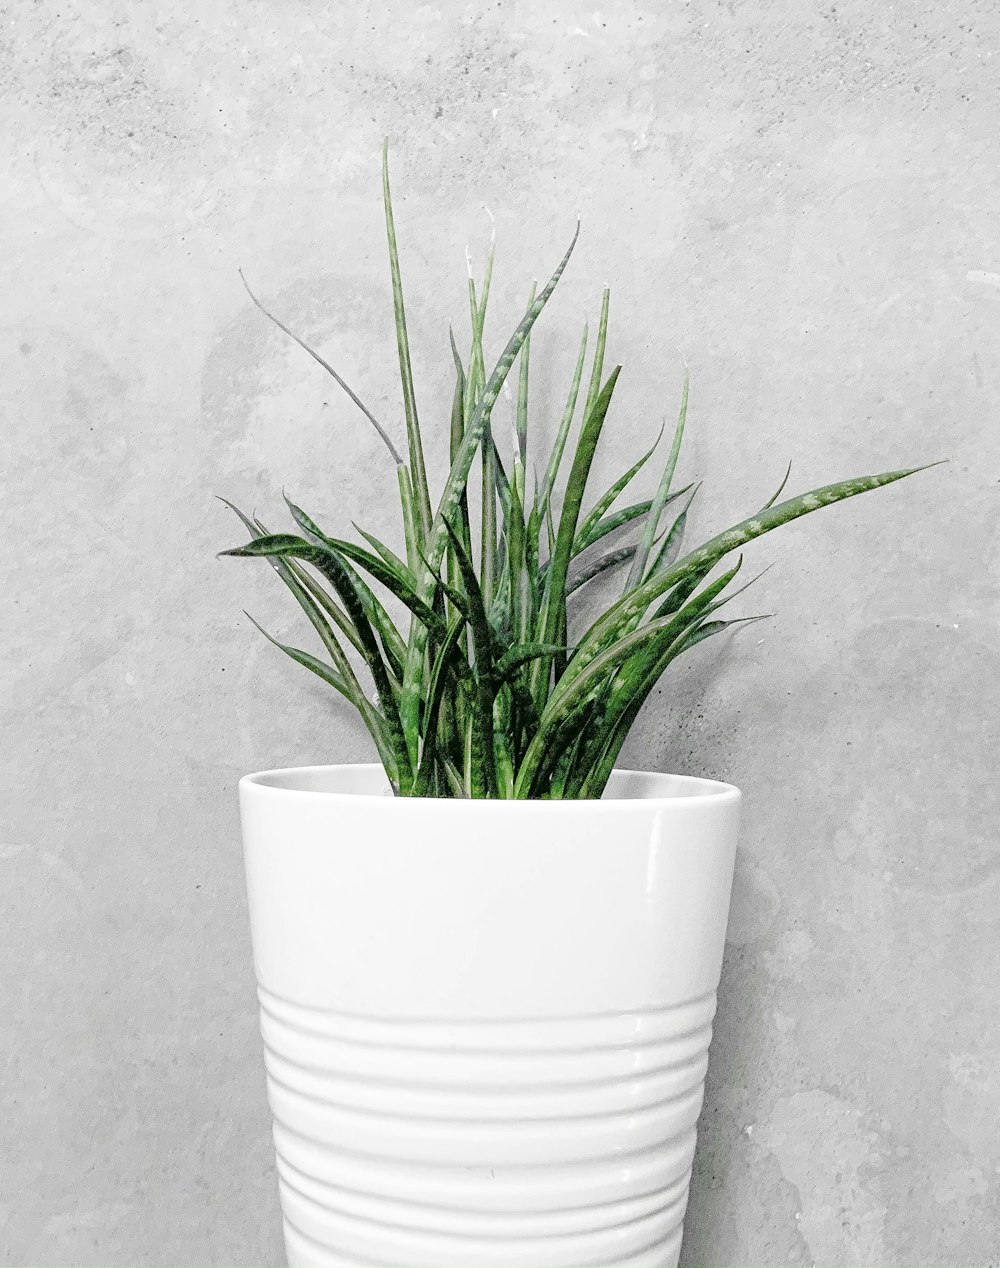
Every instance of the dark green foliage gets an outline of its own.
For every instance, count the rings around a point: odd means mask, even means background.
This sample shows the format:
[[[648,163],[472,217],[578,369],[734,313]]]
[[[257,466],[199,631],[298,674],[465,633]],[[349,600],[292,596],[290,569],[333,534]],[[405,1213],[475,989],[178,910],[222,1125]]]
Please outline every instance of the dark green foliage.
[[[229,502],[253,540],[224,554],[267,558],[318,633],[327,659],[265,637],[353,703],[366,723],[397,795],[521,798],[599,798],[637,713],[668,665],[682,653],[732,625],[761,618],[715,619],[742,561],[712,580],[715,565],[747,542],[806,513],[906,477],[920,467],[843,481],[777,503],[785,484],[755,515],[681,555],[687,512],[698,486],[672,489],[687,412],[687,377],[669,456],[653,497],[616,511],[613,504],[654,453],[655,444],[584,512],[589,475],[621,367],[603,376],[610,299],[606,290],[576,442],[569,444],[585,370],[587,339],[585,331],[566,404],[542,478],[526,486],[530,333],[571,257],[576,235],[548,283],[535,294],[491,373],[486,372],[483,335],[492,268],[492,249],[481,289],[470,279],[471,348],[465,364],[452,337],[455,383],[450,423],[450,470],[436,511],[431,504],[415,396],[385,150],[383,186],[407,457],[339,374],[285,325],[272,319],[337,380],[377,429],[397,466],[406,560],[360,528],[365,545],[329,537],[302,509],[287,502],[299,534],[272,534]],[[588,580],[623,567],[623,591],[570,646],[568,601]],[[505,468],[492,432],[492,410],[516,361],[518,369],[511,467]],[[467,489],[474,468],[481,477],[481,523],[471,524]],[[397,628],[372,585],[402,604],[410,620],[406,631]],[[567,449],[569,472],[557,491]]]

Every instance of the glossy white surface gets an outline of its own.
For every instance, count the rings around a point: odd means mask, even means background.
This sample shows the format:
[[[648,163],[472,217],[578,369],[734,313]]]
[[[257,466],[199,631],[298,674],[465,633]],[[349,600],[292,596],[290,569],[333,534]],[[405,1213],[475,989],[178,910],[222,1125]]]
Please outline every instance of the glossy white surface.
[[[604,801],[582,803],[419,801],[385,798],[379,766],[312,768],[247,776],[240,786],[250,912],[288,1258],[291,1265],[436,1265],[440,1268],[676,1264],[723,951],[738,822],[739,792],[727,784],[617,771]]]

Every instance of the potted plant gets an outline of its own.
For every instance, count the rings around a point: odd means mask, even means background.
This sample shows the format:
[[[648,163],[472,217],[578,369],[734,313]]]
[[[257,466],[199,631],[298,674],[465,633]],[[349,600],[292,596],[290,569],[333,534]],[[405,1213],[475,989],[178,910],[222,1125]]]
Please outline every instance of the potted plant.
[[[742,545],[799,516],[912,474],[908,469],[843,481],[779,502],[784,485],[750,517],[686,551],[681,540],[697,486],[674,487],[688,401],[686,379],[668,456],[654,495],[619,508],[618,500],[657,447],[648,450],[601,495],[587,501],[588,476],[621,367],[606,374],[607,291],[588,369],[586,331],[549,458],[540,476],[527,480],[530,333],[565,269],[574,243],[529,306],[491,369],[483,342],[493,251],[480,286],[470,278],[471,347],[464,360],[452,338],[455,378],[448,471],[438,501],[432,500],[419,427],[385,154],[383,191],[406,432],[403,450],[333,367],[275,319],[345,390],[378,431],[397,468],[405,554],[359,529],[364,544],[332,537],[290,500],[296,533],[277,533],[235,508],[252,540],[223,554],[266,558],[311,621],[325,655],[272,642],[348,700],[368,726],[380,762],[249,774],[239,783],[251,925],[288,1259],[291,1265],[555,1266],[677,1264],[728,914],[741,793],[720,781],[615,769],[621,746],[653,686],[676,657],[742,620],[719,617],[742,563],[727,561]],[[514,364],[518,367],[511,454],[500,453],[490,416]],[[588,621],[573,611],[585,585],[616,570],[622,580],[616,597]],[[407,612],[407,629],[393,622],[386,601]]]

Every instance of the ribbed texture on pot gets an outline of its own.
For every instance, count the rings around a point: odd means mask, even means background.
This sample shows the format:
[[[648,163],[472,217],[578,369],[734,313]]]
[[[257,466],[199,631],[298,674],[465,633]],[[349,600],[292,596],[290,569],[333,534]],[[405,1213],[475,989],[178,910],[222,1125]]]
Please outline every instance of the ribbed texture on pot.
[[[419,1021],[355,1016],[296,1004],[260,987],[261,1019],[289,1262],[295,1268],[377,1265],[381,1268],[469,1268],[581,1268],[596,1265],[668,1268],[677,1263],[716,1000],[714,992],[664,1009],[561,1019]]]

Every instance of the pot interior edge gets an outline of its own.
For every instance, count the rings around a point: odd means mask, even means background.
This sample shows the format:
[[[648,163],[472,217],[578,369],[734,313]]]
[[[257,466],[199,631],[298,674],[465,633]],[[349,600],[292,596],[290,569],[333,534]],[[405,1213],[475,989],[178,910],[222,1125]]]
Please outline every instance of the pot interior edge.
[[[648,771],[615,769],[601,800],[519,801],[499,799],[472,802],[453,798],[398,798],[410,806],[429,803],[437,807],[448,805],[481,805],[493,807],[596,807],[608,802],[694,799],[713,801],[739,799],[739,790],[724,782],[706,778]],[[315,794],[357,797],[381,801],[390,796],[388,782],[382,766],[377,763],[308,766],[269,770],[246,775],[240,781],[241,787],[287,795]]]

